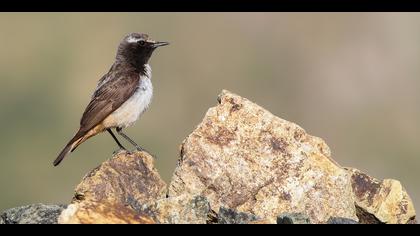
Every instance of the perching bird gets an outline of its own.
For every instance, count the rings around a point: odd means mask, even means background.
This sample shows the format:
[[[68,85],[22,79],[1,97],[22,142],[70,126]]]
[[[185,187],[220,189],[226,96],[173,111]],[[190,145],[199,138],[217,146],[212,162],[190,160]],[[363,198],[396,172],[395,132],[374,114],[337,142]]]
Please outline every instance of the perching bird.
[[[158,47],[170,44],[166,42],[158,42],[151,40],[147,34],[135,33],[131,33],[125,37],[120,43],[117,52],[116,59],[109,71],[100,79],[89,103],[84,112],[80,122],[80,128],[74,136],[64,148],[53,163],[55,167],[63,160],[68,153],[73,151],[82,143],[91,137],[106,130],[109,132],[120,148],[125,149],[118,140],[111,130],[113,128],[124,138],[132,144],[139,150],[143,149],[121,131],[122,129],[132,125],[148,107],[152,99],[153,89],[151,81],[151,68],[148,62],[154,50]]]

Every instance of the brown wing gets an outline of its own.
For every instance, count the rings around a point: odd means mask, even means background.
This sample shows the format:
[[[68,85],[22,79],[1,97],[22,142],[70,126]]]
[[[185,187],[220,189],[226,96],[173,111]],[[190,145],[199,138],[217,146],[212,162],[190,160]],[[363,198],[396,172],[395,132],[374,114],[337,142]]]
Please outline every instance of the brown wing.
[[[113,78],[101,79],[100,83],[104,81],[106,82],[99,86],[93,95],[92,99],[86,108],[80,122],[80,132],[86,132],[93,128],[105,119],[109,115],[118,108],[129,98],[133,95],[138,86],[139,76],[137,73],[125,73],[125,76],[117,75]],[[113,76],[111,73],[109,76]]]

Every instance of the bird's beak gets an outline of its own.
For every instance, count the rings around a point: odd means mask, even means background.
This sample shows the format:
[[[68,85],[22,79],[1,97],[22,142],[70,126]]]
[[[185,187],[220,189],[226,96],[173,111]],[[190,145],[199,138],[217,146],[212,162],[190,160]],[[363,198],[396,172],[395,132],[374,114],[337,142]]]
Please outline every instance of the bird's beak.
[[[154,42],[153,45],[154,49],[155,48],[163,46],[169,45],[169,42]]]

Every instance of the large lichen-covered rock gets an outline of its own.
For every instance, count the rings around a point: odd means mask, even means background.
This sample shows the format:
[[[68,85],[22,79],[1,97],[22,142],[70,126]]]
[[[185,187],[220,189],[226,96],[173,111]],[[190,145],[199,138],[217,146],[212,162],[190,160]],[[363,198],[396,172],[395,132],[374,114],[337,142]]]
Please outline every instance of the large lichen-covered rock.
[[[154,223],[150,216],[135,210],[137,206],[165,197],[166,193],[166,185],[160,177],[157,171],[153,165],[153,157],[145,152],[138,152],[130,153],[122,151],[103,163],[98,167],[85,176],[81,183],[76,187],[75,194],[72,204],[63,212],[58,223]]]
[[[248,100],[227,91],[223,91],[219,98],[220,105],[210,109],[197,129],[184,140],[182,147],[180,161],[169,188],[169,196],[173,196],[183,193],[200,194],[205,196],[209,199],[212,209],[217,212],[221,206],[255,214],[263,218],[271,218],[275,224],[277,215],[283,212],[302,212],[309,216],[312,222],[316,223],[325,222],[332,216],[340,216],[357,220],[349,173],[335,164],[330,158],[330,151],[327,145],[319,138],[308,135],[302,128],[295,124],[279,118]]]
[[[169,187],[169,197],[177,196],[181,194],[202,195],[208,198],[212,211],[217,213],[220,207],[224,207],[253,214],[268,222],[275,223],[278,215],[288,212],[299,212],[307,215],[312,223],[325,223],[332,217],[340,217],[357,221],[369,206],[374,207],[368,211],[378,215],[383,214],[379,209],[395,209],[391,214],[398,213],[399,217],[378,217],[389,222],[407,223],[406,219],[413,219],[412,203],[403,189],[394,184],[395,196],[402,196],[398,199],[388,199],[382,208],[375,204],[361,204],[364,200],[355,194],[354,173],[338,165],[331,157],[330,149],[322,139],[310,135],[297,125],[277,117],[261,107],[244,98],[224,90],[219,97],[217,106],[209,109],[201,123],[182,143],[179,162]],[[399,204],[399,200],[405,203],[403,208],[392,206],[384,207],[388,204]],[[379,196],[372,201],[382,201]]]
[[[9,209],[1,213],[0,214],[0,224],[57,224],[58,217],[65,208],[65,205],[55,205],[35,204],[24,206]]]

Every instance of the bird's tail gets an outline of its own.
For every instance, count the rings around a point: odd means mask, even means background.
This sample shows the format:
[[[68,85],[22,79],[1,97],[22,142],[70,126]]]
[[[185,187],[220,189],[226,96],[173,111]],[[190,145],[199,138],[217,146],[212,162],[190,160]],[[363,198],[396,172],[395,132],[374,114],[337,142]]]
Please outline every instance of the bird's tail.
[[[53,163],[54,167],[55,166],[59,165],[61,161],[65,158],[68,153],[71,152],[85,140],[84,138],[84,134],[80,131],[78,132],[77,132],[75,136],[71,139],[60,153]]]

